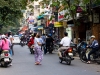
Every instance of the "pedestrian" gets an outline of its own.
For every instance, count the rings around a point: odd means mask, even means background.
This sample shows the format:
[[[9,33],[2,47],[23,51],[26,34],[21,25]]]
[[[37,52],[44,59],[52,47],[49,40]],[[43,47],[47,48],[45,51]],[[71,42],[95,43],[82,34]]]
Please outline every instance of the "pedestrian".
[[[12,55],[14,55],[13,44],[13,40],[14,40],[11,32],[8,32],[8,39],[10,40],[11,44],[10,48],[12,52]]]
[[[40,65],[43,58],[43,52],[41,48],[42,46],[43,41],[41,37],[40,39],[40,34],[38,33],[37,32],[34,42],[35,55],[35,65]]]
[[[42,50],[43,48],[44,52],[45,54],[45,50],[46,42],[46,35],[44,33],[41,37],[43,41]]]

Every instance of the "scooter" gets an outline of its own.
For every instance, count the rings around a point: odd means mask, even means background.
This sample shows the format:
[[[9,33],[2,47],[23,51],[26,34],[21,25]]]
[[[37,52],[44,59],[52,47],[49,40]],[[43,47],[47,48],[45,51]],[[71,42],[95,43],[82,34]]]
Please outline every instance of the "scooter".
[[[72,52],[73,49],[71,47],[66,50],[61,51],[62,57],[58,59],[60,59],[60,63],[63,63],[61,62],[65,61],[67,65],[70,65],[72,60],[74,60],[73,55],[73,50]]]
[[[21,47],[25,46],[25,44],[22,40],[20,43]]]
[[[80,59],[81,61],[86,63],[87,61],[88,55],[91,49],[89,48],[85,48],[87,49],[83,49],[80,53]],[[94,62],[100,64],[100,50],[97,51],[93,54],[90,56],[92,62]]]
[[[3,50],[0,56],[0,63],[2,67],[7,67],[11,64],[12,60],[11,55],[10,55],[8,50],[4,50],[4,52]]]

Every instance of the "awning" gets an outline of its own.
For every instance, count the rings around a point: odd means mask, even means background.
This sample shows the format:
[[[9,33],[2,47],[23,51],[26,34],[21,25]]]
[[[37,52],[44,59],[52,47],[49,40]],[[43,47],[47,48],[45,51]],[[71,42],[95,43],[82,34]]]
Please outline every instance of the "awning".
[[[63,23],[61,22],[54,22],[54,27],[63,27]]]
[[[37,17],[38,20],[43,19],[44,19],[44,15],[41,15]]]

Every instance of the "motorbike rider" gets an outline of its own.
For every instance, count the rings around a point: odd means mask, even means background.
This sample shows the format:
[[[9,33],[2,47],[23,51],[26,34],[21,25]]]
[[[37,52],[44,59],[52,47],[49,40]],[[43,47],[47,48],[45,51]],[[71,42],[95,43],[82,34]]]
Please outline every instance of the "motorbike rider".
[[[30,36],[32,36],[29,40],[28,45],[29,49],[34,43],[34,39],[36,35],[35,33]]]
[[[25,39],[26,41],[25,35],[22,35],[21,39],[21,43],[24,44],[25,44]]]
[[[2,39],[0,45],[1,49],[4,50],[10,50],[11,43],[8,39],[7,40],[5,35],[4,35],[1,36]]]
[[[96,40],[94,35],[92,35],[90,40],[91,42],[90,46],[86,46],[89,47],[92,49],[89,53],[88,56],[88,60],[87,64],[90,64],[90,55],[96,52],[97,50],[98,52],[99,46],[98,41]]]
[[[68,33],[66,32],[64,32],[64,38],[61,39],[60,45],[62,45],[58,50],[59,59],[60,58],[62,58],[61,51],[65,50],[66,49],[67,50],[70,46],[71,40],[72,39],[68,37]]]
[[[48,53],[47,52],[48,50],[51,55],[52,52],[51,48],[53,48],[53,43],[54,39],[52,38],[50,34],[48,34],[46,38],[46,49],[44,50],[44,54]]]
[[[3,35],[1,36],[2,40],[0,44],[0,46],[2,50],[2,51],[6,50],[10,51],[10,46],[12,45],[10,40],[5,37],[7,36]],[[11,63],[8,65],[11,66],[13,64]],[[2,53],[2,52],[1,51],[1,53]],[[0,53],[0,55],[1,55],[1,54]]]

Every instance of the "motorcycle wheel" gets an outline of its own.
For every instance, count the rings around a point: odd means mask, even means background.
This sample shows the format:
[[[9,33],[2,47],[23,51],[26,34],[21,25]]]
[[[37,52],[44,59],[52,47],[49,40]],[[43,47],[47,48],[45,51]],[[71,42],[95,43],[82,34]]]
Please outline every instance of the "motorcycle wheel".
[[[9,65],[5,64],[1,64],[1,67],[7,67]]]
[[[62,63],[62,59],[59,58],[59,62]]]
[[[100,64],[100,57],[99,55],[97,62],[97,64]]]
[[[5,63],[4,67],[8,67],[7,63],[6,65]]]
[[[71,63],[71,57],[67,56],[66,57],[66,61],[65,61],[67,65],[70,65]]]
[[[81,52],[80,56],[80,60],[83,62],[87,62],[87,58],[84,52]]]

